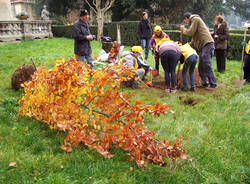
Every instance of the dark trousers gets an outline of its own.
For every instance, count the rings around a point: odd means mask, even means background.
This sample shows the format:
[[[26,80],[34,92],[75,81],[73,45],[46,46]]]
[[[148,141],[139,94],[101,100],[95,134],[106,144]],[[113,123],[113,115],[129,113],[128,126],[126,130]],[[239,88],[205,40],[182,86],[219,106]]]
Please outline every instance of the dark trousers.
[[[160,57],[158,52],[154,52],[155,62],[155,68],[158,72],[159,70],[159,63]]]
[[[161,63],[161,64],[165,72],[165,81],[167,88],[175,89],[176,85],[176,68],[178,61],[180,58],[180,54],[179,54],[172,50],[169,50],[164,52],[160,55]],[[171,80],[171,84],[170,86],[170,82]]]
[[[217,50],[216,48],[215,53],[216,57],[217,71],[221,73],[225,72],[226,66],[226,50]]]
[[[245,55],[245,61],[243,71],[244,69],[244,77],[242,78],[246,79],[247,82],[250,82],[250,55]]]
[[[207,43],[202,49],[199,55],[199,63],[198,68],[199,74],[202,80],[202,84],[205,86],[207,86],[209,84],[212,86],[217,86],[216,79],[215,77],[213,68],[212,63],[212,59],[214,48],[214,43]]]

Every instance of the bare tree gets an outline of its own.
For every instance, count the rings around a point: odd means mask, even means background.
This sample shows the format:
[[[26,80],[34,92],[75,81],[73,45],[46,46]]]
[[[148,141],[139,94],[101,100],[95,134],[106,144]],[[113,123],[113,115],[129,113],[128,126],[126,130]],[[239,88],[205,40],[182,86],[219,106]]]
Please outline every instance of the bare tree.
[[[97,21],[98,29],[97,40],[100,41],[101,39],[102,33],[103,35],[104,18],[105,13],[111,8],[115,1],[116,0],[84,0],[95,13],[97,16]]]

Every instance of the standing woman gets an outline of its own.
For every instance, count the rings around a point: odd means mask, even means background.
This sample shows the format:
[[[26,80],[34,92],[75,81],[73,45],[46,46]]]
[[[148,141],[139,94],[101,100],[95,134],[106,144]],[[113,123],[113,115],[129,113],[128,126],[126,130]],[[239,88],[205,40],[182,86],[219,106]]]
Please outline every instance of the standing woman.
[[[148,14],[147,12],[143,12],[143,17],[141,21],[139,22],[138,29],[138,33],[140,37],[141,41],[141,45],[143,49],[144,51],[145,49],[145,60],[149,59],[148,58],[149,51],[150,41],[151,38],[153,33],[152,28],[152,26],[149,20],[148,19]]]
[[[221,73],[224,73],[226,68],[226,57],[227,41],[229,37],[229,30],[227,24],[224,20],[224,17],[220,15],[217,15],[215,19],[214,31],[212,34],[215,41],[215,51],[217,67],[217,71]]]
[[[176,91],[176,67],[180,58],[181,54],[181,50],[179,46],[175,42],[171,41],[168,39],[162,39],[157,46],[157,50],[158,50],[161,61],[161,64],[164,70],[165,74],[166,92],[169,93],[176,93],[177,89]]]

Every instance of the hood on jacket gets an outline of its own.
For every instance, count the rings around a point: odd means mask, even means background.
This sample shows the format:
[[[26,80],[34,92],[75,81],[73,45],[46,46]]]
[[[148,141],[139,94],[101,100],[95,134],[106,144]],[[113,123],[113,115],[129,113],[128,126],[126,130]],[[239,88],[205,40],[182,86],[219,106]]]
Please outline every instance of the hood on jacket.
[[[124,51],[121,56],[122,57],[124,57],[128,55],[133,55],[133,52],[129,51]]]
[[[200,15],[194,14],[190,16],[189,21],[189,25],[191,25],[193,18],[197,18],[195,17],[200,18],[202,17],[198,16]]]

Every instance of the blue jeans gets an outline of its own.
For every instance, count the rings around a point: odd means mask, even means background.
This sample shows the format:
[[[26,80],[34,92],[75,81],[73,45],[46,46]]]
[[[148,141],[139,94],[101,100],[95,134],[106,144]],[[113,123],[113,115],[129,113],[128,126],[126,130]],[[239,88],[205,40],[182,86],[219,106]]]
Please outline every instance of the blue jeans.
[[[144,51],[145,48],[145,59],[147,60],[148,59],[150,44],[150,39],[148,39],[144,38],[146,39],[141,39],[141,46]]]
[[[93,59],[91,55],[91,54],[87,56],[79,56],[77,60],[78,61],[82,61],[83,63],[86,58],[87,61],[87,65],[88,63],[91,67],[92,69],[93,67]]]
[[[197,63],[198,56],[195,54],[193,54],[189,56],[186,61],[183,67],[182,73],[183,81],[184,88],[188,88],[188,85],[187,72],[189,68],[189,74],[191,83],[191,87],[195,87],[195,77],[194,73],[195,67]]]

